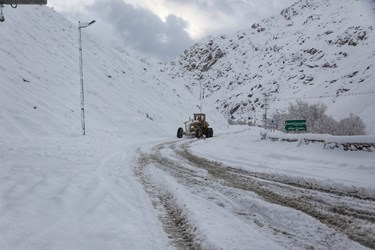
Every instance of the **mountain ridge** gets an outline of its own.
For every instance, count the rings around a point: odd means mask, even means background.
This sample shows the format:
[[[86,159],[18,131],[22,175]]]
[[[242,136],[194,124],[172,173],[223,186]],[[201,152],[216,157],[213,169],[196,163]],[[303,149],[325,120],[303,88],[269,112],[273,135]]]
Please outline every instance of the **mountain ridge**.
[[[248,29],[237,32],[233,34],[207,38],[189,48],[180,56],[164,68],[174,78],[183,79],[189,91],[197,95],[200,85],[204,87],[206,105],[215,107],[231,121],[254,121],[254,109],[257,113],[256,120],[261,120],[264,94],[270,95],[270,113],[284,112],[290,102],[300,99],[310,102],[324,102],[328,107],[328,114],[337,119],[347,118],[351,112],[359,115],[367,125],[369,134],[375,131],[370,125],[374,124],[375,105],[374,101],[375,87],[373,83],[375,79],[375,40],[373,11],[375,7],[374,1],[354,1],[322,0],[318,1],[302,0],[281,11],[280,15],[271,17],[254,24]]]
[[[198,111],[198,99],[200,95],[200,85],[204,87],[203,112],[207,113],[211,125],[225,126],[218,111],[231,121],[260,122],[263,112],[263,92],[270,95],[270,113],[281,112],[292,102],[298,99],[324,102],[328,107],[328,113],[338,120],[354,112],[365,121],[369,133],[375,133],[372,125],[375,121],[374,113],[375,39],[372,11],[374,7],[374,1],[325,0],[315,1],[302,0],[283,10],[279,16],[267,18],[244,30],[231,34],[208,38],[187,49],[184,54],[167,64],[153,62],[130,51],[107,48],[83,30],[83,52],[86,116],[88,133],[113,131],[117,133],[172,134],[194,112]],[[19,6],[19,8],[7,10],[7,21],[1,24],[2,40],[0,44],[0,91],[0,134],[2,138],[19,137],[31,138],[58,134],[77,135],[80,129],[80,106],[77,27],[52,9],[44,6]],[[367,8],[362,7],[365,1]]]

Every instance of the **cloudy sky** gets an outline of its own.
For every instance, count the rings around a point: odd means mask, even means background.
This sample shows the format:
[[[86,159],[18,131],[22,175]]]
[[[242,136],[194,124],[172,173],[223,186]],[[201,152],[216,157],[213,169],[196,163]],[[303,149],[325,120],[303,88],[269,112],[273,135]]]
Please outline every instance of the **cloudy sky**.
[[[86,30],[112,45],[128,47],[163,60],[168,60],[174,58],[195,42],[209,35],[228,34],[251,26],[251,24],[271,15],[277,15],[282,9],[291,5],[295,0],[82,0],[78,1],[74,0],[48,0],[48,5],[74,22],[97,20],[96,24]]]

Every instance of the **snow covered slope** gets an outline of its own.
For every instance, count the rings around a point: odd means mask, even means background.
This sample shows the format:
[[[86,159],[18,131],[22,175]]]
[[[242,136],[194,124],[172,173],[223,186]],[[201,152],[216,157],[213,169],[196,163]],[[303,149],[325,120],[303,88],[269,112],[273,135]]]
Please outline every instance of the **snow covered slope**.
[[[0,131],[0,138],[22,138],[80,134],[80,97],[78,35],[77,26],[46,6],[20,6],[16,9],[5,7],[7,19],[0,27]],[[132,52],[120,51],[106,47],[96,41],[82,28],[85,99],[86,121],[87,135],[111,131],[117,133],[175,135],[175,131],[196,107],[190,94],[181,94],[178,83],[173,88],[168,76],[164,78],[160,73],[159,64],[147,60]],[[96,29],[94,25],[86,29]]]
[[[354,1],[350,0],[300,0],[290,7],[283,10],[279,16],[270,17],[252,25],[249,29],[240,31],[235,34],[208,38],[192,46],[182,55],[165,67],[172,77],[184,79],[186,85],[192,93],[199,91],[199,83],[205,87],[205,103],[216,107],[229,119],[236,121],[252,121],[255,109],[259,122],[263,113],[264,94],[270,94],[270,113],[285,110],[289,103],[300,99],[310,102],[324,102],[328,107],[328,113],[338,120],[348,116],[352,112],[359,116],[366,122],[368,133],[375,133],[374,122],[375,124],[375,64],[375,2],[371,0]]]
[[[325,151],[312,145],[312,149],[290,145],[278,145],[259,141],[259,130],[244,131],[240,129],[217,133],[218,125],[223,124],[222,115],[210,111],[214,106],[205,101],[204,107],[215,130],[215,137],[208,140],[177,140],[176,129],[196,108],[196,92],[192,96],[184,85],[194,74],[187,71],[184,77],[177,77],[178,67],[174,68],[175,78],[171,79],[163,66],[129,52],[107,48],[88,35],[86,29],[82,29],[87,136],[80,136],[80,88],[79,84],[77,27],[47,7],[20,6],[16,9],[6,8],[6,21],[0,25],[0,249],[179,249],[172,240],[190,238],[185,222],[191,222],[196,236],[207,249],[246,249],[251,245],[259,248],[290,249],[362,249],[359,243],[352,241],[345,234],[294,208],[277,205],[250,190],[242,190],[232,187],[220,175],[207,178],[210,173],[189,159],[185,146],[208,148],[203,154],[215,160],[240,164],[250,168],[256,167],[258,171],[276,171],[275,176],[287,173],[319,179],[316,183],[327,182],[329,187],[333,180],[372,189],[374,152],[345,152]],[[224,53],[214,55],[231,58],[234,69],[227,72],[228,76],[245,75],[245,69],[237,68],[236,56],[229,56],[229,49]],[[247,91],[244,83],[224,93],[224,87],[217,93],[212,92],[206,101],[229,97],[242,86]],[[357,86],[368,89],[372,66],[365,73],[361,71],[351,78],[369,76]],[[372,231],[361,231],[373,228],[373,224],[359,224],[358,232],[366,232],[369,246],[373,242]],[[371,214],[373,200],[362,201],[358,211]],[[216,62],[202,79],[208,84],[212,72],[224,72]],[[167,232],[177,222],[183,237],[174,238]],[[293,193],[291,188],[287,193],[292,196],[309,197],[310,193]],[[247,59],[259,64],[259,55],[246,46],[255,55]],[[367,38],[357,43],[370,42],[372,34],[368,28]],[[342,207],[345,198],[340,193],[338,206]],[[163,214],[162,205],[171,202],[165,209],[173,209]],[[288,61],[286,69],[292,70],[294,64]],[[308,93],[308,86],[295,89]],[[368,64],[358,59],[358,68]],[[270,168],[280,161],[282,168]],[[287,93],[284,87],[280,85],[280,94]],[[266,51],[259,39],[259,49]],[[266,70],[261,67],[258,73],[265,74]],[[323,177],[321,169],[330,174]],[[220,64],[228,66],[227,59]],[[321,201],[324,195],[313,200]]]
[[[152,144],[163,139],[176,139],[176,130],[196,108],[196,102],[182,85],[160,75],[160,65],[129,52],[107,48],[89,36],[86,29],[82,29],[86,120],[86,136],[81,136],[78,31],[76,26],[48,7],[20,6],[16,9],[5,6],[6,21],[0,25],[0,249],[169,249],[170,244],[151,202],[134,173],[134,156],[141,145]]]

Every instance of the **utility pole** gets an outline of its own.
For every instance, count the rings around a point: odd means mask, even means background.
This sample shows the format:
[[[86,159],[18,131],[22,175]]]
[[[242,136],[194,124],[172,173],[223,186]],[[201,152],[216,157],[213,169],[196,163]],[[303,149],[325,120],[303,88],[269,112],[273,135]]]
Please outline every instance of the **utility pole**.
[[[79,61],[80,81],[80,90],[81,110],[81,123],[82,135],[85,135],[85,121],[84,102],[84,94],[83,75],[83,67],[82,50],[82,46],[81,29],[84,28],[85,28],[95,23],[97,21],[93,20],[90,22],[85,22],[81,23],[79,20],[78,24],[78,28],[79,48]]]
[[[264,128],[267,129],[268,125],[268,121],[267,112],[269,108],[269,98],[270,94],[268,93],[263,93],[264,97],[264,105],[263,107],[265,112],[264,115]]]
[[[200,86],[200,113],[202,113],[203,104],[204,92],[204,88],[202,88],[202,86],[201,82],[199,82]]]

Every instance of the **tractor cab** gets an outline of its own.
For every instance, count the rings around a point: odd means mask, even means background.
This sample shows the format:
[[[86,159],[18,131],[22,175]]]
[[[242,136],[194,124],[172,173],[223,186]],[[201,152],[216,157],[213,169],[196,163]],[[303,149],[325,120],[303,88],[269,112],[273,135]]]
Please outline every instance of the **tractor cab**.
[[[207,128],[208,127],[208,123],[206,121],[206,115],[203,113],[194,113],[193,116],[194,114],[194,119],[192,120],[196,121],[196,125],[199,127],[203,128],[203,127]]]

